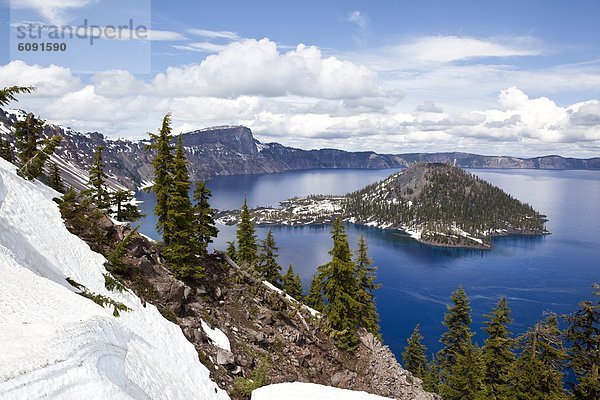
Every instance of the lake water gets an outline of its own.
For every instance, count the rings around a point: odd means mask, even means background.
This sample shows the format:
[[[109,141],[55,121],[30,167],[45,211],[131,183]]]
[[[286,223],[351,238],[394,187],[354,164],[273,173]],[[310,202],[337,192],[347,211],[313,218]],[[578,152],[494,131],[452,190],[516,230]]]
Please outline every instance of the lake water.
[[[471,299],[473,310],[473,328],[477,333],[474,339],[481,343],[485,336],[481,330],[482,314],[488,313],[501,296],[508,297],[514,320],[511,331],[520,334],[546,311],[565,313],[572,311],[579,301],[590,298],[592,282],[600,282],[600,171],[500,170],[469,170],[475,174],[497,186],[548,216],[547,227],[553,234],[545,237],[525,237],[497,238],[491,251],[437,248],[420,244],[393,231],[348,225],[348,233],[353,249],[359,235],[364,235],[368,242],[370,255],[378,267],[378,282],[382,284],[376,295],[377,306],[381,316],[381,327],[384,341],[399,358],[415,324],[419,322],[429,352],[439,350],[438,338],[444,329],[441,323],[451,292],[462,284]],[[263,175],[219,177],[206,183],[213,191],[212,206],[219,209],[239,208],[246,194],[250,206],[273,206],[290,197],[312,194],[344,194],[386,177],[396,170],[316,170]],[[317,266],[327,262],[332,244],[328,226],[272,228],[280,251],[279,261],[284,269],[291,263],[301,275],[306,289]],[[142,208],[147,216],[140,231],[155,238],[152,195],[141,192],[136,196],[143,201]],[[214,244],[216,248],[225,249],[225,242],[235,237],[235,227],[219,226],[220,233]],[[257,228],[257,236],[263,239],[268,228]]]

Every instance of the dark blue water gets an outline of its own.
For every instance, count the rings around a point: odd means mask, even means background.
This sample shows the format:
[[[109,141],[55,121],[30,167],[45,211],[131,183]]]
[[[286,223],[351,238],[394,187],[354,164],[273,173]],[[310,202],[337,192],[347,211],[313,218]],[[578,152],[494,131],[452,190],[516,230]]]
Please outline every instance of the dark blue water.
[[[348,233],[353,247],[360,233],[366,237],[371,256],[378,267],[378,282],[383,284],[376,297],[384,340],[399,357],[415,324],[420,323],[425,342],[431,352],[439,350],[438,338],[443,330],[441,323],[451,291],[463,284],[472,302],[476,340],[480,342],[485,338],[481,330],[482,314],[488,313],[501,296],[508,297],[515,321],[511,328],[514,333],[521,333],[538,319],[544,311],[571,312],[580,301],[591,297],[591,284],[600,280],[600,171],[496,170],[470,170],[475,174],[498,186],[548,216],[547,227],[553,234],[545,237],[519,237],[494,239],[495,248],[491,251],[433,248],[399,236],[396,232],[348,225]],[[213,206],[220,209],[240,208],[245,193],[251,206],[273,206],[290,197],[312,194],[341,194],[357,189],[391,174],[394,170],[319,170],[254,176],[219,177],[207,183],[213,191]],[[280,264],[285,267],[292,262],[307,288],[317,266],[326,262],[332,245],[327,226],[272,228],[280,250]],[[219,226],[221,231],[213,246],[223,249],[226,241],[235,238],[235,227]],[[144,201],[143,212],[152,215],[153,199],[151,195],[140,193],[137,197]],[[154,219],[149,217],[140,230],[144,233],[155,238]],[[266,228],[258,228],[257,233],[260,239],[266,235]]]

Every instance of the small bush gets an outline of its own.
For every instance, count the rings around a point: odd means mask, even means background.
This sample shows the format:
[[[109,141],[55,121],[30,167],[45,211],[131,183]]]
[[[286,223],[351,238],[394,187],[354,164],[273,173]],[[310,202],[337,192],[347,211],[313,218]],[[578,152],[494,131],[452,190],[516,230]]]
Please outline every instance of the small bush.
[[[103,274],[105,281],[105,286],[107,290],[112,291],[116,291],[120,293],[125,292],[126,288],[120,281],[109,274]]]
[[[266,385],[268,383],[267,378],[268,369],[269,369],[268,363],[265,359],[261,359],[258,366],[252,373],[250,379],[239,377],[235,378],[233,383],[234,387],[234,392],[239,396],[248,399],[250,398],[252,393],[254,390]]]

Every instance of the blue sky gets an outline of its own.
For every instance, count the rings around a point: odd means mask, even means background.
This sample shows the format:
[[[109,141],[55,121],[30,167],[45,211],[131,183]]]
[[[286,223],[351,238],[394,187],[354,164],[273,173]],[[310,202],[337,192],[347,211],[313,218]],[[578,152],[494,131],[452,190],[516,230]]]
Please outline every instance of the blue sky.
[[[588,157],[600,155],[600,30],[598,1],[368,1],[236,2],[113,0],[15,0],[2,3],[2,34],[13,39],[0,41],[0,85],[31,84],[39,88],[35,95],[23,97],[17,106],[35,111],[49,121],[84,131],[98,130],[112,136],[141,137],[158,126],[162,114],[172,111],[176,130],[185,131],[216,124],[242,124],[251,127],[259,139],[305,148],[325,147],[386,152],[432,151],[463,151],[524,156],[555,154]],[[98,39],[92,47],[81,39],[68,42],[70,52],[45,54],[16,52],[15,28],[26,21],[79,25],[85,18],[100,26],[119,24],[131,18],[152,30],[150,37],[143,40]]]

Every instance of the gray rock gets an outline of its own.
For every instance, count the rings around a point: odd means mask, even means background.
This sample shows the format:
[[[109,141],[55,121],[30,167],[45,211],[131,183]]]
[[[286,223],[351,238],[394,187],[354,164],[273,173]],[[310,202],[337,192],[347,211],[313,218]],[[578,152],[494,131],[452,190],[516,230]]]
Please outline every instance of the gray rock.
[[[225,366],[231,366],[235,365],[235,361],[234,356],[232,352],[224,349],[218,348],[217,353],[217,364]]]
[[[355,381],[357,374],[347,370],[343,370],[345,371],[340,371],[336,373],[332,376],[331,381],[332,386],[343,388],[347,388],[351,386],[351,384]]]

